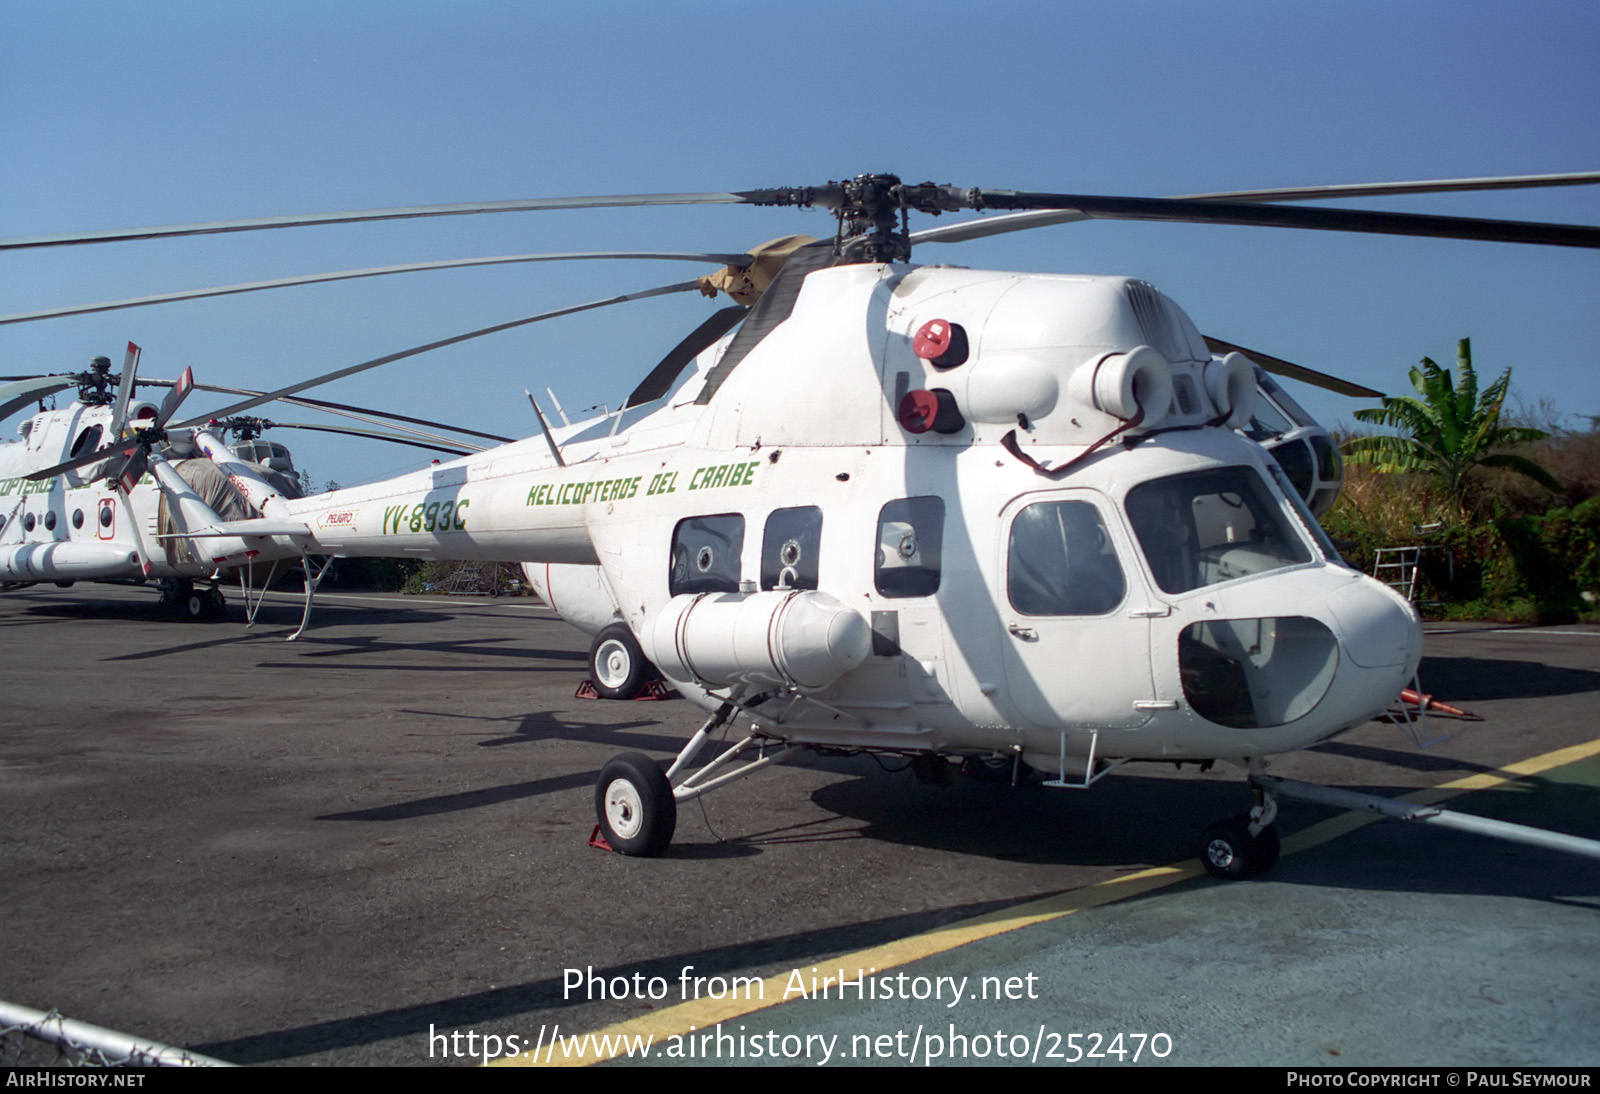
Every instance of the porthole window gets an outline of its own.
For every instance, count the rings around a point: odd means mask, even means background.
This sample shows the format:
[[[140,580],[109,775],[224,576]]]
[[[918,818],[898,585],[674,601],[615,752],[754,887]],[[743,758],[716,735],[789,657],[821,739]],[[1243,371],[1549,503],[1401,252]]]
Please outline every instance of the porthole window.
[[[82,529],[84,522],[84,514],[81,508],[74,511],[72,519],[72,524],[75,529]]]
[[[909,598],[933,595],[940,587],[944,504],[940,497],[929,496],[902,499],[890,502],[879,513],[875,586],[880,595],[890,598]]]
[[[32,513],[28,513],[24,519],[24,524],[26,532],[32,532],[35,527],[35,518]]]
[[[744,517],[738,513],[685,519],[676,526],[673,538],[669,580],[669,594],[717,592],[739,592],[744,531]]]
[[[55,511],[48,511],[44,517],[44,525],[47,530],[52,531],[55,529],[57,521]]]
[[[106,501],[100,505],[98,521],[102,528],[110,528],[112,524],[114,516],[114,510],[113,503]]]
[[[764,530],[761,566],[761,587],[765,590],[779,589],[814,590],[819,587],[819,559],[822,512],[819,507],[808,506],[775,510],[768,518]]]

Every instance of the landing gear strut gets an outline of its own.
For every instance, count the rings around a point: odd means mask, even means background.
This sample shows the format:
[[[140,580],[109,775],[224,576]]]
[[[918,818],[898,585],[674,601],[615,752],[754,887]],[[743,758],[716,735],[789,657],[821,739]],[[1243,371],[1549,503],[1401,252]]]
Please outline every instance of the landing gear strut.
[[[696,770],[687,771],[712,734],[739,714],[742,685],[695,733],[664,773],[656,762],[638,753],[619,754],[603,768],[594,793],[599,828],[612,849],[629,855],[651,857],[664,853],[674,835],[677,803],[694,799],[781,761],[803,750],[802,746],[787,746],[769,754],[767,747],[775,743],[753,731]]]

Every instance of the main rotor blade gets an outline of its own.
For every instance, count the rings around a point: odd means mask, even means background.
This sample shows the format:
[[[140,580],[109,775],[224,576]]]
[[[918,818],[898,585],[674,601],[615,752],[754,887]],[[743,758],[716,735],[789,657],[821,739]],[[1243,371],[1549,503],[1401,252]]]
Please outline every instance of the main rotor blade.
[[[140,448],[143,443],[142,439],[136,435],[82,454],[77,457],[51,467],[29,473],[23,476],[26,480],[35,481],[51,478],[64,472],[114,458]]]
[[[0,250],[174,237],[331,224],[491,213],[668,205],[790,203],[788,190],[760,190],[737,192],[677,193],[524,199],[520,200],[429,205],[216,221],[142,228],[67,233],[0,240]]]
[[[472,331],[391,354],[303,381],[229,406],[200,417],[180,423],[171,428],[186,428],[202,424],[212,419],[234,415],[271,401],[338,379],[436,349],[536,322],[635,300],[681,292],[698,291],[698,281],[687,281],[558,309]]]
[[[502,443],[511,443],[518,439],[478,431],[430,420],[348,404],[297,396],[285,396],[280,401],[376,424],[376,419],[384,419],[431,427]],[[267,393],[257,390],[211,385],[195,384],[195,390],[232,395],[259,396]],[[157,379],[140,379],[139,384],[150,386],[171,387],[176,381]]]
[[[308,423],[290,423],[265,421],[261,424],[264,429],[285,428],[308,430],[379,440],[431,450],[456,456],[464,456],[483,449],[475,447],[471,449],[454,447],[415,439],[384,431]]]
[[[736,326],[751,309],[743,305],[736,304],[716,312],[688,335],[658,363],[627,398],[623,409],[644,404],[665,395],[687,364]]]
[[[1340,378],[1301,366],[1261,352],[1208,336],[1204,336],[1205,342],[1212,352],[1221,355],[1231,352],[1239,352],[1259,364],[1264,370],[1344,395],[1365,398],[1384,398],[1384,393]]]
[[[1600,184],[1600,172],[1574,173],[1332,185],[1311,187],[1246,190],[1180,195],[1172,200],[1263,202],[1310,201],[1349,197],[1370,197],[1449,192]],[[911,233],[911,243],[953,243],[1057,224],[1078,222],[1092,217],[1079,211],[1056,209],[1003,215],[939,226]]]
[[[77,377],[46,376],[23,379],[0,387],[0,421],[16,411],[36,401],[76,385]]]
[[[87,304],[0,315],[0,325],[146,306],[164,303],[245,293],[294,286],[435,270],[522,263],[582,260],[655,260],[704,262],[716,265],[749,265],[751,255],[690,252],[642,252],[620,251],[526,254],[437,261],[320,273]]]
[[[1600,248],[1600,227],[1343,209],[1314,208],[1189,199],[1162,199],[1002,191],[973,190],[958,193],[970,208],[1035,209],[1075,211],[1089,218],[1262,226],[1595,248]]]

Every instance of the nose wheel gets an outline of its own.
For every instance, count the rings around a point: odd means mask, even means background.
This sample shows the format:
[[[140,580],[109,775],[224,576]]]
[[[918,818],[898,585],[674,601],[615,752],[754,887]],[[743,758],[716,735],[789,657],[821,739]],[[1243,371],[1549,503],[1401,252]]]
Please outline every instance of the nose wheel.
[[[1263,873],[1272,867],[1279,857],[1280,843],[1275,825],[1268,825],[1253,836],[1250,831],[1251,819],[1248,813],[1213,823],[1203,836],[1200,858],[1208,874],[1224,880],[1238,880]]]
[[[1239,880],[1264,873],[1277,862],[1280,852],[1280,840],[1276,829],[1277,797],[1256,785],[1251,785],[1256,805],[1248,812],[1216,822],[1207,828],[1201,841],[1199,858],[1207,872],[1221,880]],[[1252,774],[1264,773],[1264,764],[1254,759],[1250,764]]]

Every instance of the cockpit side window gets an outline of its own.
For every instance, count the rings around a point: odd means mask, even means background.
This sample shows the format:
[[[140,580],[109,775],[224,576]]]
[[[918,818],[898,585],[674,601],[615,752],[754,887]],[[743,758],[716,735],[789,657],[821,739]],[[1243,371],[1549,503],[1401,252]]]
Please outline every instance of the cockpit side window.
[[[1166,593],[1180,593],[1253,574],[1311,561],[1313,555],[1257,472],[1249,467],[1225,467],[1159,479],[1136,486],[1127,495],[1127,511],[1156,583]]]
[[[741,560],[745,527],[743,515],[727,514],[684,519],[677,525],[673,537],[669,581],[670,594],[718,592],[738,592],[741,578]]]
[[[944,503],[940,497],[927,496],[901,499],[887,503],[879,513],[875,585],[879,594],[887,598],[909,598],[929,596],[938,591],[941,579],[941,561]]]
[[[1038,502],[1023,509],[1012,523],[1009,538],[1007,582],[1008,598],[1017,611],[1033,616],[1102,615],[1117,607],[1125,597],[1126,581],[1101,515],[1093,504],[1084,500]]]
[[[819,507],[808,506],[774,510],[765,523],[761,565],[761,589],[766,590],[778,589],[813,590],[819,588],[819,560],[822,512]]]

